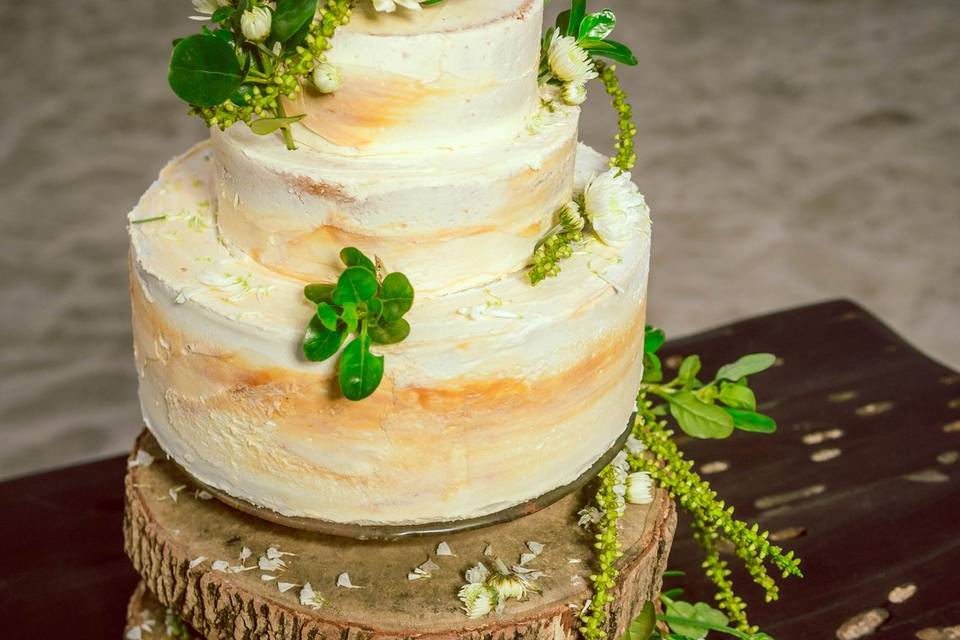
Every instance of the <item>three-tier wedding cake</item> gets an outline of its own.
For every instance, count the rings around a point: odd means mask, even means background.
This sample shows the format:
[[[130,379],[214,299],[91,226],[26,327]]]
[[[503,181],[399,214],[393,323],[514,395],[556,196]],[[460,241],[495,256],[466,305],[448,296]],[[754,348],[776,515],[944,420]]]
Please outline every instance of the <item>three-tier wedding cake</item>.
[[[285,113],[304,116],[288,128],[297,148],[289,151],[280,132],[260,136],[245,125],[213,130],[212,137],[171,162],[130,215],[131,279],[136,359],[144,420],[164,451],[196,480],[224,494],[279,514],[339,523],[401,525],[462,520],[502,511],[576,480],[613,447],[627,427],[641,378],[647,274],[650,244],[648,211],[625,173],[608,171],[607,159],[577,141],[578,89],[545,84],[541,52],[542,0],[451,0],[417,11],[377,12],[375,4],[358,4],[348,24],[337,30],[327,61],[337,69],[336,90],[324,93],[312,85],[284,103]],[[416,292],[405,341],[369,347],[385,366],[379,388],[360,401],[346,398],[338,383],[338,357],[313,362],[304,355],[304,334],[318,313],[318,299],[305,296],[305,285],[337,282],[348,266],[340,257],[347,246],[375,259],[377,275],[402,271]],[[533,286],[528,269],[537,246],[564,225],[587,228],[558,273]],[[345,310],[330,321],[339,333],[356,330]]]

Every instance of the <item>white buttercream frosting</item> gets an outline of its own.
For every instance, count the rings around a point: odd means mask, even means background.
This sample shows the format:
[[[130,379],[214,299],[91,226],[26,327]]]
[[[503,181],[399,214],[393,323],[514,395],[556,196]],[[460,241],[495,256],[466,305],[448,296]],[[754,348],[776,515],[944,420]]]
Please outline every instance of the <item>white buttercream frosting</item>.
[[[372,153],[440,146],[464,146],[474,140],[506,136],[521,129],[526,118],[539,102],[537,84],[543,0],[449,0],[415,12],[377,13],[370,3],[358,4],[349,23],[337,31],[327,59],[342,71],[342,84],[335,93],[324,95],[305,86],[305,93],[287,108],[288,113],[307,113],[297,138],[311,139],[304,127],[315,134],[313,145],[328,144]]]
[[[489,513],[537,496],[576,478],[599,457],[625,428],[639,382],[649,238],[641,235],[620,251],[590,241],[564,263],[561,275],[532,288],[523,272],[515,272],[487,285],[417,300],[409,316],[412,332],[405,342],[379,349],[386,357],[386,378],[374,396],[355,404],[339,396],[335,386],[335,358],[322,363],[308,363],[300,354],[300,339],[313,309],[302,297],[303,279],[277,273],[219,240],[207,181],[215,174],[211,148],[204,143],[169,165],[131,214],[131,222],[167,215],[166,219],[131,225],[135,345],[145,420],[167,453],[200,480],[232,495],[285,514],[345,522],[405,523],[457,519]],[[605,165],[603,157],[581,146],[576,160],[579,185]]]
[[[258,136],[241,127],[213,134],[214,159],[218,169],[218,222],[223,240],[269,268],[298,278],[331,279],[340,269],[339,248],[352,245],[381,258],[388,268],[403,269],[424,296],[485,284],[522,268],[530,257],[531,247],[553,223],[553,214],[571,195],[579,108],[554,107],[553,125],[530,132],[525,126],[510,139],[458,149],[429,149],[414,153],[354,156],[304,146],[291,154],[277,137]]]

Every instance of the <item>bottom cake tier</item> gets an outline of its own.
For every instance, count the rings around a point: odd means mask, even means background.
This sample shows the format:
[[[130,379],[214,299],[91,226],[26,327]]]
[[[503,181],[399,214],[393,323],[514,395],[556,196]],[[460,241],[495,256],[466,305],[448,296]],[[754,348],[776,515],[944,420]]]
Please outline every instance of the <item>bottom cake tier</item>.
[[[302,294],[304,282],[272,272],[245,255],[232,253],[218,239],[211,185],[209,144],[201,144],[169,165],[131,214],[131,279],[135,349],[144,419],[165,452],[201,482],[240,499],[286,516],[362,524],[410,524],[476,518],[531,500],[578,478],[610,448],[626,427],[640,381],[650,237],[643,234],[621,250],[590,240],[563,264],[562,274],[533,288],[522,271],[483,287],[418,299],[407,317],[413,329],[404,343],[376,349],[386,357],[386,375],[378,391],[360,403],[343,399],[337,390],[335,360],[310,363],[299,353],[303,332],[314,310]],[[582,146],[576,160],[578,185],[607,167],[604,157]],[[403,271],[403,265],[386,265],[389,270]]]

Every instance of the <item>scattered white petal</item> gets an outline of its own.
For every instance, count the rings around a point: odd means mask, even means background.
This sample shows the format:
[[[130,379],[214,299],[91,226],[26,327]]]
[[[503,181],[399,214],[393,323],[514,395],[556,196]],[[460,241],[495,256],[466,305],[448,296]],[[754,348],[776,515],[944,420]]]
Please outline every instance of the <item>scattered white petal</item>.
[[[266,557],[272,560],[280,558],[283,556],[294,556],[297,554],[287,552],[283,552],[274,547],[269,547],[266,552]]]
[[[209,492],[205,490],[199,490],[195,493],[195,497],[200,500],[204,500],[204,501],[213,499],[214,496]]]
[[[494,553],[492,545],[488,544],[487,544],[483,552],[484,557],[485,556],[490,557],[494,556]]]
[[[546,545],[533,541],[527,541],[527,546],[530,550],[535,556],[539,556],[543,551]]]
[[[276,579],[276,576],[266,574],[262,574],[260,577],[261,581],[266,582],[271,581]]]
[[[353,585],[350,578],[348,573],[344,572],[339,575],[337,579],[336,586],[338,587],[350,589],[359,589],[363,587],[357,585]]]
[[[519,562],[520,566],[525,565],[529,562],[533,560],[537,557],[535,553],[523,553],[520,557]]]
[[[466,581],[470,584],[478,584],[484,582],[489,577],[490,572],[486,565],[481,562],[475,566],[467,570],[465,574]]]
[[[444,541],[439,543],[436,550],[436,556],[448,556],[455,557],[455,556],[447,542]]]
[[[141,640],[143,636],[140,626],[135,626],[128,630],[125,636],[125,640]]]
[[[167,491],[171,499],[174,503],[178,503],[178,494],[186,488],[186,484],[181,484],[173,487]]]
[[[440,570],[440,566],[431,560],[429,559],[422,564],[417,568],[429,572],[434,572]]]
[[[318,610],[323,606],[324,602],[323,598],[313,590],[309,582],[304,584],[300,591],[299,596],[300,604],[308,607],[314,610]]]
[[[134,458],[134,459],[128,461],[128,468],[133,468],[138,466],[143,467],[149,467],[154,462],[155,458],[150,454],[142,449],[138,449]]]
[[[248,547],[243,547],[238,558],[242,561],[249,559],[252,555],[252,550]]]
[[[211,566],[212,569],[219,572],[226,573],[230,565],[227,561],[223,560],[216,560]]]
[[[284,593],[299,585],[294,583],[282,582],[278,582],[277,585],[278,590],[280,593]]]
[[[282,571],[286,567],[286,563],[281,559],[271,559],[261,556],[258,560],[258,568],[263,571],[268,572]]]
[[[582,563],[582,559],[569,559],[568,562],[568,564],[578,564]]]
[[[189,562],[189,568],[192,569],[198,566],[208,559],[204,556],[199,556]]]

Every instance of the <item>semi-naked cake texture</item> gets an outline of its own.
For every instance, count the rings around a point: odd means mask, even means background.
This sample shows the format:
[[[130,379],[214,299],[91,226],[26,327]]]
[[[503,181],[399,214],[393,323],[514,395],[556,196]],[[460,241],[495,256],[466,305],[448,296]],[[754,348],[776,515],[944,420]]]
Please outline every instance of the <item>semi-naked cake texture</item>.
[[[560,206],[593,175],[606,170],[606,158],[575,143],[578,109],[563,106],[542,114],[536,79],[542,2],[529,0],[503,3],[450,2],[435,10],[389,16],[360,13],[335,39],[331,57],[343,64],[346,87],[353,69],[381,67],[419,84],[444,83],[468,71],[477,79],[502,78],[450,103],[463,117],[490,92],[513,95],[491,101],[503,110],[494,121],[479,120],[477,132],[438,113],[436,137],[424,119],[359,124],[333,108],[319,118],[337,129],[372,132],[369,142],[337,140],[321,129],[295,128],[299,150],[287,151],[279,137],[258,137],[236,126],[171,162],[130,215],[132,291],[136,359],[145,421],[165,451],[201,482],[281,514],[345,523],[405,524],[457,520],[492,513],[542,495],[577,478],[611,447],[626,427],[640,381],[649,240],[644,233],[618,250],[591,239],[564,263],[562,274],[532,287],[523,268]],[[381,258],[388,270],[406,272],[417,291],[407,340],[375,349],[387,362],[383,383],[371,397],[355,403],[339,395],[335,357],[322,363],[307,362],[300,350],[304,329],[316,308],[302,296],[305,283],[336,280],[339,249],[350,244]],[[426,58],[447,51],[449,64],[426,76],[422,63],[404,66],[404,52]],[[465,51],[473,46],[487,53],[471,58]]]

